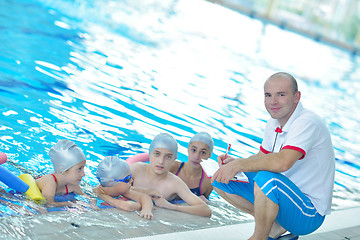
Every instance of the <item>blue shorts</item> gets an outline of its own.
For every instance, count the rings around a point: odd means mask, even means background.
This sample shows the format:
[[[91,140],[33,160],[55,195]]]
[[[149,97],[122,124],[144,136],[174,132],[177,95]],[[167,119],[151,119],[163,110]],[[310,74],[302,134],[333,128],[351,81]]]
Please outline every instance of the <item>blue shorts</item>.
[[[296,235],[305,235],[313,232],[320,227],[324,220],[325,216],[320,215],[315,208],[308,197],[304,195],[294,183],[281,173],[276,173],[265,171],[261,171],[257,173],[245,173],[249,179],[249,183],[230,181],[229,184],[220,183],[216,181],[211,185],[230,194],[235,194],[243,197],[252,203],[254,203],[254,181],[258,185],[264,194],[275,203],[279,206],[279,212],[276,219],[279,224],[288,231]]]

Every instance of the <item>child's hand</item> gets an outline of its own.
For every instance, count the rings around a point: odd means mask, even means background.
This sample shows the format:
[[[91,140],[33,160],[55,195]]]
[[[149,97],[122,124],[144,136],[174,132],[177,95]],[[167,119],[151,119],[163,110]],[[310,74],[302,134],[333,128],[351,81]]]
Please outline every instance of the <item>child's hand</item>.
[[[38,211],[40,211],[38,212],[45,214],[43,213],[48,213],[47,209],[41,206],[37,206],[39,207],[35,209]]]
[[[210,201],[203,195],[202,195],[198,197],[206,203]]]
[[[92,210],[96,210],[96,211],[101,209],[96,205],[94,205],[90,204],[90,206]]]
[[[74,202],[70,202],[74,205],[70,205],[70,207],[73,207],[77,209],[82,211],[86,211],[89,206],[90,205],[86,202],[79,200],[78,200]]]
[[[76,203],[67,201],[65,202],[59,202],[51,201],[47,199],[47,200],[46,206],[49,207],[75,207],[77,206]]]
[[[88,203],[84,201],[79,200],[75,202],[73,206],[79,209],[79,210],[83,210],[83,211],[89,208],[91,208],[93,210],[99,210],[101,209],[97,206],[97,202],[95,201],[89,201],[89,203]]]
[[[47,209],[43,206],[36,204],[33,202],[29,201],[25,201],[26,205],[39,212],[43,214],[46,213],[48,213]]]
[[[172,204],[169,202],[164,198],[162,197],[158,197],[160,198],[153,197],[152,200],[154,201],[155,205],[159,207],[171,209]]]
[[[153,219],[153,215],[151,211],[142,209],[139,213],[139,216],[143,218],[148,220],[152,220]]]
[[[89,199],[89,204],[92,210],[100,210],[100,209],[97,205],[97,200],[92,198]]]

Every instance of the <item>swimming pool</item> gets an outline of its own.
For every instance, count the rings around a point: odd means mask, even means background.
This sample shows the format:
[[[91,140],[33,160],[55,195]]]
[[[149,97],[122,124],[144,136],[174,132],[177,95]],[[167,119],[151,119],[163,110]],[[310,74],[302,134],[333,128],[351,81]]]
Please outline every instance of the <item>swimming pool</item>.
[[[184,161],[188,141],[195,132],[206,130],[213,136],[215,144],[213,159],[225,151],[228,143],[232,144],[231,154],[244,157],[258,151],[261,141],[263,129],[268,116],[263,105],[262,85],[266,77],[277,71],[288,71],[298,79],[304,105],[318,113],[324,120],[331,131],[336,157],[336,182],[334,194],[333,210],[360,205],[360,179],[359,149],[360,141],[359,116],[356,112],[359,99],[360,58],[347,52],[245,16],[205,1],[119,1],[101,0],[95,1],[69,0],[8,0],[0,2],[0,103],[1,122],[0,151],[7,153],[10,159],[5,166],[16,174],[28,172],[34,175],[41,175],[53,171],[47,152],[59,139],[69,139],[75,141],[85,153],[88,160],[84,187],[89,188],[97,183],[94,175],[97,164],[104,156],[116,154],[125,158],[134,154],[146,151],[153,137],[160,132],[170,132],[179,142],[179,159]]]

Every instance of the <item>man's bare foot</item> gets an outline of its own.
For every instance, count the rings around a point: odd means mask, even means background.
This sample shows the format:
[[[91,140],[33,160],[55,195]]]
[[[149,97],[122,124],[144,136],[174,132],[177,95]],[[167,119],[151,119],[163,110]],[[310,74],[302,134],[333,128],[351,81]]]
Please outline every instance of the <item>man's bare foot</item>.
[[[276,221],[275,220],[272,226],[270,231],[269,236],[276,239],[280,236],[286,232],[286,230]]]

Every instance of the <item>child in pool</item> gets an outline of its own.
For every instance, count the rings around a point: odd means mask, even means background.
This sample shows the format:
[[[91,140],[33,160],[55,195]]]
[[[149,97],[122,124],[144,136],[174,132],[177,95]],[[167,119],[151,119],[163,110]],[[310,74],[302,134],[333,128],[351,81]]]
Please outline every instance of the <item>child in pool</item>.
[[[129,211],[141,210],[139,214],[142,217],[149,220],[153,218],[152,209],[153,205],[152,200],[149,195],[144,193],[133,190],[131,186],[133,181],[132,176],[130,172],[130,168],[127,162],[122,160],[115,156],[105,157],[99,164],[96,173],[96,175],[100,183],[93,191],[98,195],[100,199],[117,208],[122,210]],[[122,196],[126,198],[135,201],[127,201],[116,197]]]
[[[57,195],[66,195],[70,193],[74,193],[78,195],[85,195],[79,185],[80,182],[85,175],[84,169],[86,162],[85,156],[81,149],[73,142],[68,140],[59,140],[48,152],[54,167],[55,173],[46,175],[36,179],[36,183],[46,200],[48,205],[56,207],[67,206],[75,206],[75,203],[68,201],[55,201]],[[90,205],[93,209],[98,209],[95,199],[88,197]]]
[[[186,184],[177,176],[169,172],[170,167],[174,162],[177,156],[177,148],[178,148],[176,140],[170,135],[165,133],[163,133],[156,136],[151,143],[149,150],[150,164],[139,162],[134,163],[130,166],[132,175],[134,180],[133,185],[137,190],[141,190],[153,196],[153,199],[156,206],[202,216],[211,217],[211,210],[204,201],[190,191]],[[175,195],[177,195],[189,205],[176,205],[169,202]]]
[[[201,199],[206,202],[208,197],[211,193],[213,189],[210,179],[208,179],[200,164],[202,161],[207,159],[211,157],[212,152],[214,144],[212,137],[208,133],[204,132],[199,132],[193,136],[189,142],[188,149],[188,162],[175,161],[171,166],[170,171],[181,178],[195,195],[200,196]]]

